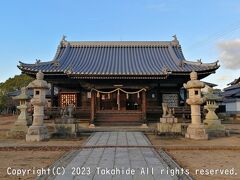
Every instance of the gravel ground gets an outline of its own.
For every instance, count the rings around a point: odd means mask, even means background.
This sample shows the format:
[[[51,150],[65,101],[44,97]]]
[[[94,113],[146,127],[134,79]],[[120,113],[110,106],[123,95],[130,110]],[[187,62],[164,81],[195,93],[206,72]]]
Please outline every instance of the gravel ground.
[[[212,180],[227,179],[225,180],[234,179],[240,179],[240,150],[227,150],[223,150],[216,148],[213,150],[195,150],[197,149],[190,150],[186,147],[200,147],[204,146],[208,147],[214,147],[221,146],[225,147],[234,146],[240,146],[239,141],[240,143],[240,135],[236,134],[229,137],[225,137],[215,138],[208,140],[203,140],[199,141],[186,139],[181,137],[166,137],[151,135],[147,135],[147,136],[153,145],[165,147],[167,149],[167,153],[182,167],[185,169],[189,169],[192,176],[198,180]],[[214,170],[219,169],[226,169],[230,170],[234,167],[234,173],[238,174],[233,176],[227,175],[222,175],[215,173],[215,175],[201,175],[199,171],[196,174],[196,170],[201,169],[207,170],[214,169]],[[178,150],[173,147],[183,147]]]

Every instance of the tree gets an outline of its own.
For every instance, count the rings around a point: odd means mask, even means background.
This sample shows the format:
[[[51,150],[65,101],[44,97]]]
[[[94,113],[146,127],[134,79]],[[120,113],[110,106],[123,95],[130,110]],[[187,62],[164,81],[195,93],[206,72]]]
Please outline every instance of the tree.
[[[0,109],[3,109],[5,106],[7,101],[7,97],[6,94],[0,91]]]
[[[22,74],[20,75],[16,75],[12,78],[7,79],[5,82],[1,83],[0,84],[0,111],[2,111],[4,109],[8,109],[12,107],[13,106],[13,102],[12,100],[7,94],[10,92],[18,90],[25,86],[27,86],[32,80],[33,82],[33,78],[28,76],[29,75]]]
[[[28,85],[33,79],[33,78],[27,75],[23,74],[19,75],[16,75],[12,78],[7,79],[5,82],[1,83],[0,84],[0,91],[2,91],[6,93],[9,92],[21,89],[23,87]]]

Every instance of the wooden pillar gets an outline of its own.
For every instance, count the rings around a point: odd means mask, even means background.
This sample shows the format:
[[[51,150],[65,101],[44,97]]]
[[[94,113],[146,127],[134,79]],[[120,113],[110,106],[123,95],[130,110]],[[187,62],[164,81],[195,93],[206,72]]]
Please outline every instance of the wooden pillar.
[[[81,97],[82,105],[82,109],[87,109],[87,92],[85,91],[81,91]]]
[[[89,128],[94,128],[95,127],[94,123],[95,113],[95,94],[97,94],[93,91],[91,91],[91,101],[90,116],[90,123]]]
[[[121,109],[120,104],[120,91],[118,89],[117,94],[117,102],[118,110],[120,110]]]
[[[142,114],[143,126],[146,127],[147,127],[146,114],[146,91],[142,91]]]
[[[54,85],[55,84],[51,83],[51,107],[54,107]]]

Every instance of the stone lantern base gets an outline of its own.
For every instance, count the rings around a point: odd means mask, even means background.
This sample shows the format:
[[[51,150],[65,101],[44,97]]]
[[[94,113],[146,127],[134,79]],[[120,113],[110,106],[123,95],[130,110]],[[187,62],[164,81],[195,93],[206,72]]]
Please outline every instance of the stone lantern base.
[[[14,125],[7,134],[8,137],[20,139],[26,138],[25,137],[27,133],[28,129],[29,128],[25,125]]]
[[[27,142],[36,141],[42,141],[47,140],[49,139],[48,128],[47,130],[46,126],[42,125],[44,126],[32,126],[28,129],[28,133],[26,135],[26,140]]]
[[[208,119],[204,120],[204,126],[205,126],[207,133],[208,131],[209,136],[217,137],[224,136],[228,135],[228,134],[224,126],[224,125],[221,124],[221,120],[217,119],[215,120],[211,120]]]
[[[199,125],[190,124],[187,129],[187,131],[185,135],[186,138],[198,140],[206,140],[208,139],[208,135],[204,127],[205,126],[201,124]]]
[[[24,117],[25,118],[19,118],[19,116],[16,122],[15,122],[13,126],[7,134],[8,137],[20,139],[25,138],[26,135],[28,131],[28,125],[27,127],[28,121],[28,119]]]
[[[219,119],[215,120],[211,120],[207,119],[203,121],[204,123],[204,125],[206,129],[221,130],[225,130],[225,127],[221,124],[221,120]]]

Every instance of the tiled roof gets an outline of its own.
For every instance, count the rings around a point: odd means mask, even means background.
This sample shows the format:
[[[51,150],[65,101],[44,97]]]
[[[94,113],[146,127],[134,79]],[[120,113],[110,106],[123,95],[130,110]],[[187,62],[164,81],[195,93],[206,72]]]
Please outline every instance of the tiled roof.
[[[239,88],[231,89],[224,91],[223,94],[224,97],[236,96],[240,96],[240,86]]]
[[[240,78],[239,78],[237,79],[236,79],[232,82],[227,85],[231,85],[226,88],[224,88],[223,96],[226,97],[231,97],[229,96],[234,97],[239,97],[240,95]]]
[[[176,39],[172,41],[104,41],[70,42],[63,39],[58,47],[57,52],[53,60],[48,62],[37,62],[34,64],[27,64],[20,62],[19,68],[26,73],[35,73],[40,70],[45,73],[66,74],[72,77],[95,77],[106,76],[110,77],[115,76],[165,76],[166,74],[173,73],[179,74],[184,73],[188,73],[194,70],[201,74],[202,73],[210,74],[216,70],[219,66],[217,62],[205,64],[200,61],[194,62],[185,60],[182,52],[181,47]]]
[[[240,77],[237,79],[236,79],[228,84],[226,85],[236,85],[234,84],[240,83]]]
[[[204,81],[201,82],[203,82],[210,87],[214,87],[218,85],[216,84]]]
[[[20,95],[21,94],[21,90],[18,90],[10,92],[7,94],[9,97],[14,97]],[[33,96],[33,90],[31,89],[27,89],[27,95],[29,96]],[[46,91],[46,96],[51,96],[51,89],[50,89]],[[58,92],[59,91],[54,89],[54,94],[55,96]]]

